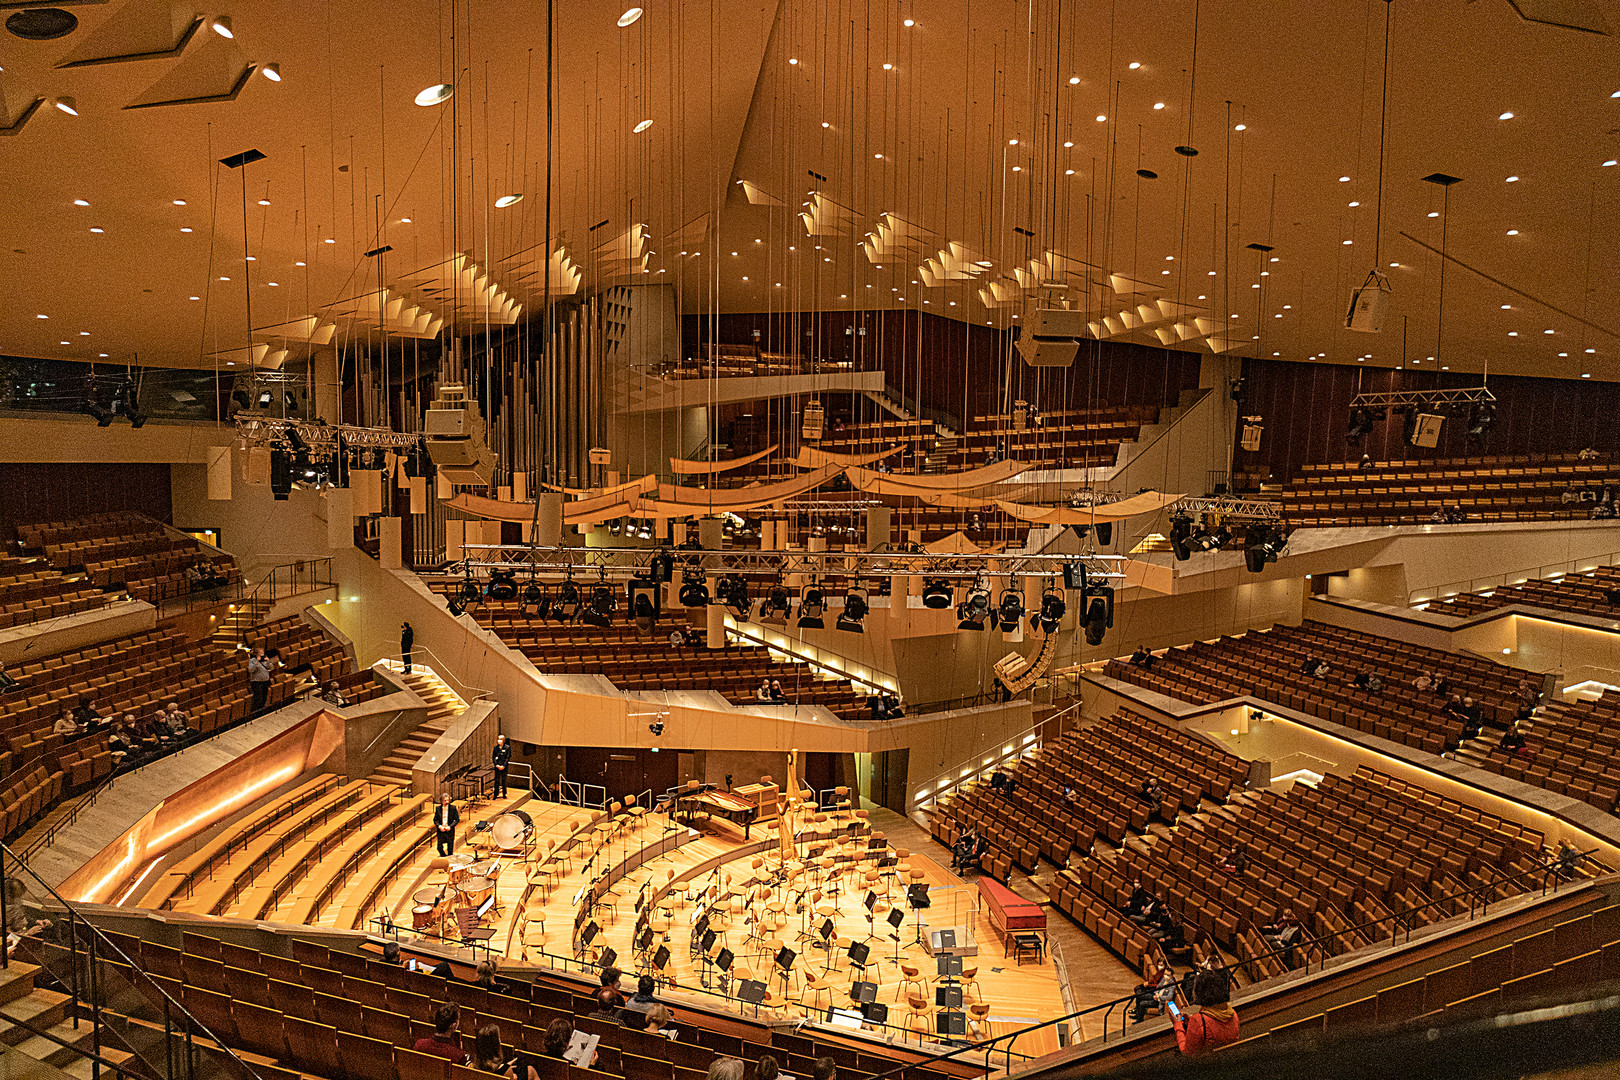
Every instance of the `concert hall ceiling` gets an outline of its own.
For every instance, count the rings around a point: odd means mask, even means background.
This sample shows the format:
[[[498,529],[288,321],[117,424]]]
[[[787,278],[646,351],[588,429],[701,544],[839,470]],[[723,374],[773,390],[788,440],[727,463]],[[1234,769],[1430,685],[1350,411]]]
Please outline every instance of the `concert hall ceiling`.
[[[1381,0],[1031,0],[1027,3],[763,0],[656,1],[623,27],[626,3],[560,0],[555,7],[551,229],[587,291],[611,284],[674,284],[683,312],[915,308],[978,323],[1014,327],[1043,282],[1098,318],[1153,310],[1171,314],[1107,331],[1120,340],[1290,358],[1614,379],[1619,315],[1620,64],[1611,32],[1620,30],[1620,2],[1591,3],[1604,24],[1584,30],[1529,21],[1507,0],[1392,0],[1382,207],[1379,186],[1386,4]],[[546,229],[547,5],[529,0],[329,0],[295,4],[234,0],[223,35],[189,6],[155,0],[66,5],[78,27],[47,41],[0,35],[0,235],[0,353],[196,366],[245,342],[244,288],[259,329],[323,312],[466,251],[529,317],[538,309]],[[1394,291],[1380,335],[1345,330],[1350,297],[1376,262]],[[252,148],[266,156],[236,171],[216,162]],[[418,92],[453,82],[451,99],[421,107]],[[1441,246],[1451,253],[1440,329]]]

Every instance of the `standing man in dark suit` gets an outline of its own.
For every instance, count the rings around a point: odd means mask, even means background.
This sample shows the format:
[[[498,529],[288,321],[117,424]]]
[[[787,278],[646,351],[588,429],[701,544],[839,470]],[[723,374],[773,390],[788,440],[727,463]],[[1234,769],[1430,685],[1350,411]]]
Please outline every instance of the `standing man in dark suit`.
[[[508,768],[511,757],[511,747],[504,734],[499,734],[492,752],[492,761],[494,776],[494,798],[507,798],[507,788]]]
[[[460,819],[458,810],[451,803],[449,793],[442,793],[439,798],[439,804],[434,808],[433,825],[438,854],[443,857],[453,854],[456,830]]]
[[[400,648],[404,674],[410,674],[412,665],[412,650],[414,642],[414,630],[408,621],[402,623]]]

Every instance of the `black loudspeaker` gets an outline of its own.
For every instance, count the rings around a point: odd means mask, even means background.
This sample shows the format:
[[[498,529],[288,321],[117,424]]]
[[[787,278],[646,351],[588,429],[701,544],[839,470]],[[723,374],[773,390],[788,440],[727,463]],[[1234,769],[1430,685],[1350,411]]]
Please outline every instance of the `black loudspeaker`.
[[[1266,563],[1264,547],[1257,545],[1250,545],[1245,550],[1245,561],[1247,570],[1252,573],[1259,573],[1264,570]]]
[[[1104,522],[1095,525],[1096,541],[1098,545],[1105,547],[1110,545],[1112,541],[1112,536],[1113,522]]]
[[[270,486],[274,500],[283,501],[289,499],[292,483],[292,464],[291,455],[285,451],[272,449],[270,453]]]

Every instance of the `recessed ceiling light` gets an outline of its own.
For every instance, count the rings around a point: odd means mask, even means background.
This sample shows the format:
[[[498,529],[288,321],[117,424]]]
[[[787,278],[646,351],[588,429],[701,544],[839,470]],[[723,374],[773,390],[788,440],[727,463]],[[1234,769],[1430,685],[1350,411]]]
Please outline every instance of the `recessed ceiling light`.
[[[1105,114],[1100,114],[1096,116],[1096,121],[1101,122],[1105,122],[1107,118]]]
[[[1388,265],[1392,268],[1396,268],[1401,265],[1397,262],[1392,262]]]
[[[260,70],[264,77],[273,82],[279,83],[282,79],[278,63],[273,62],[262,65]]]
[[[1512,305],[1508,304],[1503,304],[1499,306],[1503,310],[1510,310]]]
[[[1596,348],[1592,348],[1588,347],[1583,351],[1588,354],[1592,354],[1596,352]]]
[[[633,6],[624,11],[618,19],[616,24],[620,27],[628,27],[640,19],[643,13],[643,8],[637,6]]]
[[[234,38],[234,35],[231,18],[227,15],[222,15],[215,18],[212,23],[212,29],[219,35],[228,39]]]
[[[1449,370],[1449,365],[1442,365],[1441,369],[1444,370]]]
[[[1018,141],[1015,137],[1014,139],[1008,139],[1008,145],[1013,146],[1018,145]]]
[[[403,217],[400,219],[400,223],[405,224],[413,223],[411,217]]]
[[[1499,115],[1499,120],[1508,120],[1513,118],[1514,114],[1510,111],[1505,111]]]
[[[1347,239],[1342,242],[1344,246],[1349,246],[1353,244],[1353,240]]]
[[[75,206],[83,207],[87,207],[90,205],[87,200],[80,199],[76,199],[72,201]]]
[[[1430,211],[1427,216],[1430,218],[1435,218],[1440,216],[1438,211]]]
[[[327,244],[335,244],[336,242],[334,238],[327,237],[329,238],[325,238],[323,242]]]
[[[1065,170],[1065,175],[1073,175],[1076,170],[1070,169]]]
[[[1339,178],[1339,182],[1349,182],[1351,178],[1348,176],[1342,176]]]
[[[1414,359],[1412,362],[1415,365],[1420,365],[1422,361]]]
[[[79,334],[81,336],[90,336],[90,332],[86,331],[80,331]]]
[[[1246,124],[1241,123],[1234,126],[1234,130],[1240,132],[1246,130]]]
[[[426,107],[433,106],[449,99],[453,93],[453,86],[449,84],[435,84],[424,89],[415,96],[415,105]]]
[[[172,205],[179,206],[183,206],[187,205],[187,201],[183,199],[172,199]]]
[[[1074,144],[1072,141],[1065,141],[1062,145],[1066,148],[1072,148]]]
[[[1162,272],[1161,270],[1161,275],[1169,275],[1171,271],[1167,270],[1163,270]]]
[[[1611,167],[1617,165],[1617,159],[1611,159],[1603,162],[1601,167]]]
[[[1567,357],[1569,354],[1566,352],[1559,352],[1558,355],[1560,357]]]
[[[1504,181],[1508,183],[1517,182],[1520,178],[1516,175],[1510,175]]]
[[[743,276],[741,280],[745,282],[749,280],[748,276]]]
[[[191,301],[199,301],[201,297],[197,296],[190,296],[189,299]]]
[[[1518,336],[1518,332],[1513,331],[1508,332],[1508,336],[1514,337]]]
[[[279,283],[274,281],[271,281],[266,284],[271,287],[278,287]]]
[[[250,262],[257,261],[255,257],[250,255],[245,257],[245,261]]]
[[[1161,110],[1165,108],[1165,103],[1159,102],[1153,105],[1153,110]]]
[[[1132,70],[1138,70],[1141,66],[1140,62],[1133,61],[1128,64],[1128,68]]]
[[[908,28],[914,26],[914,20],[909,18],[903,21],[903,25]]]
[[[39,319],[47,319],[50,317],[45,314],[38,314],[36,317]]]
[[[1515,229],[1507,230],[1507,236],[1515,236],[1519,235],[1519,230]]]
[[[1551,335],[1555,333],[1554,329],[1544,329],[1544,334]]]
[[[257,204],[261,206],[269,206],[271,202],[267,199],[257,199]]]
[[[57,109],[71,116],[78,116],[79,114],[76,103],[76,99],[71,96],[63,96],[55,99],[53,103]]]
[[[1590,373],[1584,373],[1580,376],[1584,379],[1590,379]]]
[[[60,345],[65,346],[69,346],[71,342],[64,340],[59,342]]]
[[[790,65],[797,65],[799,62],[797,58],[790,58],[788,61]]]
[[[92,233],[99,234],[103,233],[104,229],[97,227],[91,227],[90,230]]]
[[[875,153],[873,158],[881,160],[884,156],[880,153]],[[1016,172],[1016,166],[1015,169]]]
[[[1352,201],[1348,203],[1348,207],[1355,208],[1360,206],[1359,201]]]
[[[1069,81],[1070,85],[1075,85],[1079,84],[1080,80],[1079,76],[1071,76]]]
[[[1016,173],[1021,171],[1021,166],[1013,166],[1012,171]]]
[[[1165,258],[1166,261],[1174,261],[1174,255],[1167,255]]]
[[[824,121],[820,125],[825,129],[830,127],[830,122]]]
[[[893,69],[893,63],[884,63],[882,66],[883,70],[889,71]]]
[[[650,119],[644,119],[636,124],[633,129],[633,133],[638,134],[648,129],[654,122]]]
[[[302,261],[295,262],[295,267],[302,267],[306,266],[306,263]]]

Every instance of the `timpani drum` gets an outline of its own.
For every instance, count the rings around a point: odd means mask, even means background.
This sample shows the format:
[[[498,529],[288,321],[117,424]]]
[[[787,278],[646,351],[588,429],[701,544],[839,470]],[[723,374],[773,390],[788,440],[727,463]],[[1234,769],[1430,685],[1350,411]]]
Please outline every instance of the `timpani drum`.
[[[485,877],[468,876],[456,885],[460,897],[460,901],[467,906],[478,907],[493,894],[495,882],[489,878]]]
[[[431,928],[435,921],[435,913],[437,905],[428,903],[415,905],[412,909],[412,921],[413,929],[419,932]]]
[[[448,860],[448,877],[451,884],[457,884],[467,876],[476,860],[470,855],[451,855]]]
[[[506,851],[518,851],[534,832],[532,820],[528,814],[522,811],[514,810],[502,814],[495,818],[491,826],[491,835],[495,848]]]

